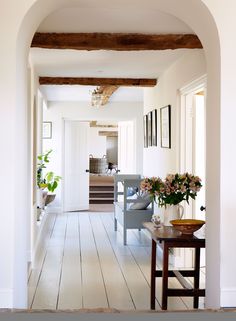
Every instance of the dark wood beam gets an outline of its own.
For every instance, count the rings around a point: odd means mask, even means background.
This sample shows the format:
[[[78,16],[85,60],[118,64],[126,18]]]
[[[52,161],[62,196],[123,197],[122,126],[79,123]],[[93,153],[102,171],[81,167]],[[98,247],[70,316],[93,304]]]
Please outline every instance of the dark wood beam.
[[[87,50],[113,50],[120,51],[143,50],[155,50],[178,49],[182,48],[189,49],[196,49],[202,48],[202,44],[197,36],[193,34],[137,34],[131,33],[127,34],[119,33],[36,33],[33,38],[31,47],[45,48],[50,49],[64,49]]]
[[[157,83],[157,79],[145,79],[117,78],[89,78],[67,77],[39,77],[39,81],[40,85],[76,85],[97,86],[126,86],[135,87],[133,86],[140,87],[154,87]]]
[[[114,137],[118,137],[118,131],[99,131],[99,136]]]
[[[119,87],[120,86],[114,86],[108,85],[110,86],[101,86],[97,88],[97,92],[102,95],[102,104],[101,104],[102,106],[106,105],[109,101],[110,98],[113,94]]]
[[[90,127],[103,128],[118,128],[118,125],[112,125],[98,124],[98,122],[96,121],[91,121],[90,123]]]

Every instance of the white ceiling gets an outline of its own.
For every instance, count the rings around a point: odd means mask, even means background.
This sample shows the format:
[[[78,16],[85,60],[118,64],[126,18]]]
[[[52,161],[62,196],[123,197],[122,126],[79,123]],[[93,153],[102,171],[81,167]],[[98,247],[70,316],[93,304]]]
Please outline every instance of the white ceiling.
[[[31,48],[30,52],[31,60],[39,76],[84,77],[95,77],[134,78],[158,78],[161,74],[166,69],[188,51],[185,49],[158,51],[133,51],[125,52],[100,50],[100,51],[55,50]],[[86,3],[84,8],[69,8],[58,11],[48,16],[38,28],[38,32],[122,32],[127,33],[131,32],[140,33],[193,33],[191,29],[182,22],[176,18],[159,11],[152,10],[152,11],[139,10],[134,7],[127,7],[125,11],[120,9],[86,8]],[[90,101],[91,97],[91,91],[96,87],[86,86],[41,86],[43,92],[49,101],[54,100],[63,101],[70,100]],[[141,88],[122,87],[115,92],[110,101],[142,101],[143,97]]]
[[[139,33],[194,33],[185,23],[173,16],[160,11],[154,10],[138,9],[135,5],[131,6],[125,6],[121,9],[117,8],[104,8],[100,7],[100,1],[96,0],[98,7],[83,7],[75,8],[77,7],[62,9],[57,11],[47,17],[41,24],[38,29],[39,32],[108,32]],[[86,0],[85,6],[89,5],[89,1]],[[142,0],[144,5],[145,1]]]
[[[91,92],[97,87],[91,86],[76,86],[78,85],[70,86],[67,85],[63,86],[48,86],[44,85],[40,87],[44,96],[49,101],[77,101],[86,102],[91,101]],[[139,102],[143,101],[143,92],[142,88],[138,88],[130,87],[131,88],[120,87],[111,97],[108,102]]]
[[[104,51],[106,50],[95,51],[58,50],[31,48],[31,59],[36,67],[37,73],[41,76],[96,77],[110,77],[133,78],[156,78],[167,68],[184,54],[188,51],[185,49],[158,51],[131,51],[127,52],[121,51]]]

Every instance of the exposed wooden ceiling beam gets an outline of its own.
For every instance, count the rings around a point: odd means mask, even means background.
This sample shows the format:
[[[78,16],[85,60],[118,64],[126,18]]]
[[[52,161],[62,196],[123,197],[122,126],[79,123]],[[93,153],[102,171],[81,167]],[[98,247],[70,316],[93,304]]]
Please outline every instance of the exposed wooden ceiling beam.
[[[67,77],[39,77],[39,81],[40,85],[76,85],[97,86],[129,86],[133,87],[134,86],[139,87],[137,86],[144,87],[154,87],[157,83],[157,79],[145,79],[117,78],[89,78]]]
[[[97,93],[98,93],[102,95],[101,98],[102,96],[102,101],[101,105],[103,106],[107,104],[109,100],[112,95],[119,87],[120,86],[100,86],[99,88],[98,86]]]
[[[118,128],[118,125],[114,125],[106,124],[107,125],[103,124],[98,124],[98,122],[96,121],[91,121],[90,123],[90,127],[103,128]]]
[[[116,137],[118,137],[118,131],[99,131],[99,136]]]
[[[126,34],[122,33],[35,33],[31,45],[33,47],[52,49],[64,49],[87,50],[113,50],[120,51],[143,50],[155,50],[178,49],[182,48],[189,49],[196,49],[202,48],[202,44],[197,36],[193,34],[140,34],[130,33]]]

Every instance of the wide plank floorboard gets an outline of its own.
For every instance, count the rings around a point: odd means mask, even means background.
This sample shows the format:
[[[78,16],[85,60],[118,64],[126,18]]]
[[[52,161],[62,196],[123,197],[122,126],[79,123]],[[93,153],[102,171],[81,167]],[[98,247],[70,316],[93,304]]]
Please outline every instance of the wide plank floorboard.
[[[65,238],[65,242],[63,260],[61,270],[61,275],[59,291],[58,304],[58,309],[77,309],[83,307],[82,300],[82,287],[81,264],[80,256],[81,252],[79,234],[79,226],[78,217],[77,213],[68,213],[66,234]]]
[[[149,236],[145,231],[128,230],[128,245],[124,247],[121,226],[115,233],[112,213],[97,211],[99,212],[75,212],[59,214],[49,214],[45,240],[29,276],[28,288],[29,298],[29,308],[36,309],[71,309],[108,307],[124,310],[148,310],[150,306],[150,264],[151,242]],[[192,309],[192,298],[173,297],[168,299],[168,310],[185,310]],[[160,310],[162,279],[156,278],[156,310]],[[181,287],[175,278],[169,278],[169,283],[172,288]],[[205,277],[204,268],[201,272],[201,286],[204,286]],[[204,309],[204,298],[200,298],[200,307]],[[159,256],[157,268],[161,268],[161,262]]]
[[[105,285],[108,299],[109,307],[120,309],[131,310],[135,309],[135,306],[132,297],[122,270],[116,256],[110,243],[103,225],[99,217],[98,216],[90,215],[90,220],[92,227],[99,257]]]
[[[49,242],[45,259],[42,268],[34,299],[32,305],[32,309],[56,309],[57,307],[58,296],[59,288],[59,284],[61,271],[61,267],[64,249],[65,237],[67,218],[67,214],[58,215],[56,220],[52,235]]]

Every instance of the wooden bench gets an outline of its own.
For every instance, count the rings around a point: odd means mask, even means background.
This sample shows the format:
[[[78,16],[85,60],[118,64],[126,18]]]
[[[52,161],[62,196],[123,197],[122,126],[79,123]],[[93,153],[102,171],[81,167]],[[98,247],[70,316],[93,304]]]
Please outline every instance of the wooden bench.
[[[127,243],[127,229],[136,229],[141,230],[143,227],[143,221],[150,221],[153,214],[154,208],[153,200],[148,207],[146,207],[148,195],[144,198],[140,197],[142,193],[140,190],[140,183],[142,180],[141,175],[124,175],[118,174],[114,176],[114,228],[117,232],[117,222],[122,226],[123,230],[123,244],[126,245]],[[133,189],[137,198],[130,197],[130,189]],[[132,207],[142,207],[143,205],[144,209],[132,209]],[[118,186],[122,183],[122,189]]]

